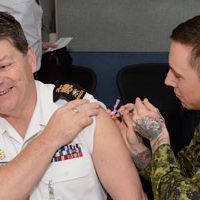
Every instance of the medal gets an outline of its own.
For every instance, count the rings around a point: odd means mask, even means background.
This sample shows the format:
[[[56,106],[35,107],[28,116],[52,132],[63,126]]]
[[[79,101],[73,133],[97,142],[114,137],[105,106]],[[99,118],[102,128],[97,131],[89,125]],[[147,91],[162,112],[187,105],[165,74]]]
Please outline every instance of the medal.
[[[5,157],[5,152],[4,151],[0,149],[0,160],[3,160],[6,156]]]

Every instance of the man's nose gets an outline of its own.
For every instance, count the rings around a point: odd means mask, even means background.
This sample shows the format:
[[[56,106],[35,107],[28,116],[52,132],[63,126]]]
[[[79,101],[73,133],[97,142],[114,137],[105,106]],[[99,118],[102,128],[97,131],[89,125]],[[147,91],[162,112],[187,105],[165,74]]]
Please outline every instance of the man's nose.
[[[175,79],[173,73],[172,74],[171,70],[169,70],[166,76],[165,81],[164,80],[165,85],[175,87],[176,85]]]

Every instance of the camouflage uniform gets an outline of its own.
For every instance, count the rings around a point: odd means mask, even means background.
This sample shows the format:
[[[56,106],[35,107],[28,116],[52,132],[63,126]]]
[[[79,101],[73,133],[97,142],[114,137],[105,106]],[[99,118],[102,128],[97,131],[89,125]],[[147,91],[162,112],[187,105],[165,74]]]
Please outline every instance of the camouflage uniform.
[[[150,176],[151,181],[155,200],[200,200],[200,123],[196,129],[193,138],[188,146],[184,148],[180,151],[176,157],[175,156],[170,145],[162,145],[157,149],[152,158],[150,163],[143,173]]]

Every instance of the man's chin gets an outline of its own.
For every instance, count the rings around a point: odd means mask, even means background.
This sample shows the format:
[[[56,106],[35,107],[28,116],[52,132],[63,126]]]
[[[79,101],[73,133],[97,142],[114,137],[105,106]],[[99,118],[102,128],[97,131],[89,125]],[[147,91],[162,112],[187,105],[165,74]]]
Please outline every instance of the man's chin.
[[[181,101],[182,106],[187,109],[190,110],[191,109],[188,105]]]
[[[191,105],[189,105],[183,102],[181,102],[182,106],[187,109],[190,110],[200,110],[200,107],[196,107]]]

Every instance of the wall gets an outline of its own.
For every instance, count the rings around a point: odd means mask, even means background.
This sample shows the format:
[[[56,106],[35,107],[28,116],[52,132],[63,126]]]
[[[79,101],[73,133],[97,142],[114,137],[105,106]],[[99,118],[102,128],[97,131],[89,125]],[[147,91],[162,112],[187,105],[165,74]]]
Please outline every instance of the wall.
[[[169,44],[169,39],[168,39],[172,29],[178,24],[186,19],[199,14],[200,8],[200,0],[74,0],[57,0],[57,25],[59,36],[68,36],[73,37],[73,39],[69,46],[71,47],[72,51],[93,51],[100,52],[104,51],[109,52],[152,52],[167,51]]]
[[[51,32],[55,32],[55,13],[54,4],[54,0],[40,0],[41,5],[43,9],[42,27],[42,33],[43,41],[48,41],[49,39],[49,33]]]

